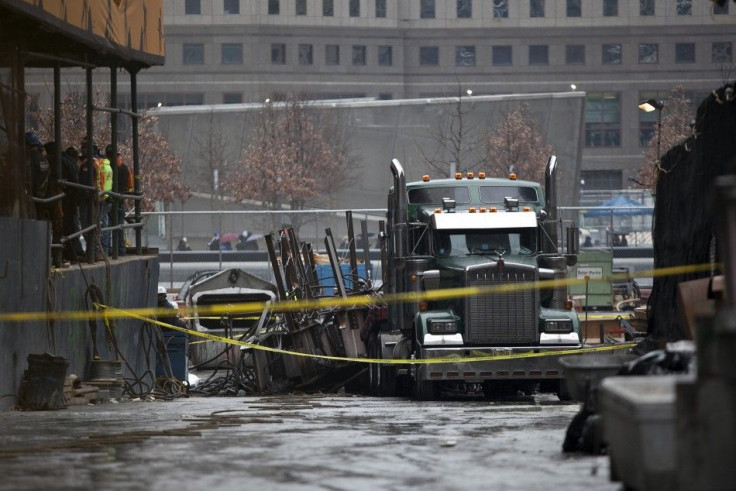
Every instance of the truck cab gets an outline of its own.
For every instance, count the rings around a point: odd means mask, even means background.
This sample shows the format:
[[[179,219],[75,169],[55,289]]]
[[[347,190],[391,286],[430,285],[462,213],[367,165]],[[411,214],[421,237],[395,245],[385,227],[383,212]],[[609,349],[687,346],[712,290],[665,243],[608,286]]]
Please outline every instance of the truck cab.
[[[483,173],[458,175],[453,179],[432,180],[426,176],[419,182],[403,183],[401,164],[394,160],[391,167],[395,177],[389,196],[386,245],[390,268],[384,280],[384,290],[389,293],[417,293],[420,300],[391,304],[389,308],[389,329],[381,333],[383,357],[422,360],[392,374],[384,367],[384,386],[404,377],[402,386],[411,388],[416,397],[424,399],[435,398],[443,387],[482,388],[487,394],[504,381],[527,386],[537,382],[559,384],[563,375],[554,351],[581,348],[580,327],[564,284],[555,283],[544,287],[545,281],[565,278],[575,251],[565,254],[559,252],[555,233],[551,233],[541,184],[509,178],[487,178]],[[548,356],[524,357],[524,353],[543,352]]]

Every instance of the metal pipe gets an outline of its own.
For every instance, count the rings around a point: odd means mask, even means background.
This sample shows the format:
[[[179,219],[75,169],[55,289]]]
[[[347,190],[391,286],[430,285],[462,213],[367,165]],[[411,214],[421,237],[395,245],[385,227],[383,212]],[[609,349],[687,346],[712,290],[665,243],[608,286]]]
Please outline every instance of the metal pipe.
[[[92,108],[93,104],[92,87],[92,69],[87,66],[86,71],[86,134],[87,142],[86,149],[82,150],[85,152],[88,169],[88,186],[95,186],[94,179],[94,164],[92,160],[93,146],[93,117]],[[88,262],[91,264],[95,262],[95,250],[97,239],[96,227],[85,236],[86,250]],[[96,218],[95,205],[99,210],[99,204],[95,194],[89,194],[85,204],[86,204],[88,211],[87,215],[90,219],[90,225],[97,222]]]
[[[406,189],[406,177],[402,166],[397,159],[393,159],[390,167],[391,171],[394,176],[394,218],[393,231],[394,249],[396,257],[403,258],[407,255],[408,247],[407,239],[408,217],[408,209]]]
[[[549,238],[549,244],[543,244],[543,252],[556,253],[559,246],[557,217],[558,219],[558,212],[557,207],[558,203],[556,178],[557,176],[557,156],[551,155],[547,162],[545,170],[545,209],[547,213],[547,218],[546,222],[543,226]]]
[[[556,156],[551,155],[547,162],[545,170],[545,197],[546,199],[545,206],[549,219],[553,221],[557,219],[557,185],[556,180],[557,160]]]
[[[123,205],[122,200],[118,199],[120,190],[119,179],[120,175],[117,162],[117,147],[118,113],[112,112],[110,116],[112,156],[108,155],[107,158],[111,160],[111,164],[113,177],[113,186],[112,190],[116,195],[112,197],[111,220],[110,222],[114,228],[118,225],[119,217],[119,212]],[[113,65],[110,69],[110,76],[111,106],[117,107],[117,67]],[[111,250],[113,259],[117,259],[119,255],[119,242],[123,239],[122,230],[116,228],[112,232],[112,241]]]
[[[138,123],[139,119],[137,117],[132,119],[132,132],[134,187],[134,194],[139,195],[141,191],[140,184],[140,169],[138,127]],[[137,85],[137,71],[131,71],[130,74],[131,79],[130,83],[131,97],[131,102],[133,111],[137,111],[138,106]],[[141,204],[139,199],[134,202],[134,219],[136,224],[141,224]],[[136,232],[135,247],[137,256],[142,254],[141,235],[141,227],[137,227]]]
[[[96,111],[113,113],[114,114],[124,114],[134,118],[142,117],[142,115],[138,113],[133,111],[129,111],[121,108],[113,107],[97,106],[93,106],[93,109]]]
[[[61,99],[60,76],[60,68],[58,63],[53,66],[54,100],[53,104],[54,116],[54,153],[53,157],[54,171],[57,180],[61,178]],[[54,242],[61,244],[59,235],[61,231],[61,224],[54,232],[54,228],[52,224],[52,234],[52,262],[56,267],[60,267],[62,263],[62,249],[53,247]],[[64,193],[53,197],[55,201],[64,197]],[[56,221],[52,219],[52,223]]]

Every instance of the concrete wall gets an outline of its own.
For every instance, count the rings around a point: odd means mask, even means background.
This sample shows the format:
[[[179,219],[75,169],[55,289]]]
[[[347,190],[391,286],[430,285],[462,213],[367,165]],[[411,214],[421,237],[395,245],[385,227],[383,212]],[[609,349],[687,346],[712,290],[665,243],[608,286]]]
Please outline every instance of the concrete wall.
[[[107,304],[121,309],[157,306],[156,292],[159,272],[158,256],[126,257],[108,265],[103,262],[93,265],[77,266],[51,271],[47,251],[42,244],[48,244],[48,222],[0,217],[0,229],[4,232],[0,239],[0,309],[3,314],[15,312],[52,312],[87,311],[91,303],[87,293],[90,285],[97,285]],[[90,363],[93,353],[89,322],[84,320],[9,322],[0,320],[0,397],[0,410],[7,410],[18,402],[11,394],[17,394],[23,373],[27,366],[27,355],[47,353],[66,358],[69,362],[68,374],[74,373],[84,381],[90,378]],[[136,320],[115,320],[115,333],[120,351],[135,373],[141,376],[149,366],[155,370],[155,348],[149,349],[149,336],[143,322]],[[99,353],[102,359],[114,360],[112,347],[107,341],[104,324],[98,320],[95,328]],[[123,364],[123,376],[129,378],[134,374]]]
[[[389,163],[393,157],[402,162],[409,180],[418,180],[426,172],[438,178],[437,172],[430,171],[423,155],[435,156],[446,162],[452,158],[435,136],[439,127],[448,127],[457,106],[458,98],[435,98],[385,101],[325,101],[310,103],[315,110],[333,112],[338,125],[334,130],[343,132],[355,158],[353,163],[359,171],[359,178],[346,183],[331,202],[314,202],[315,206],[327,206],[331,208],[385,208],[387,191],[391,184]],[[560,170],[559,195],[561,206],[577,205],[585,96],[583,92],[558,93],[496,96],[462,97],[462,104],[466,128],[471,128],[466,141],[479,141],[481,132],[494,127],[505,112],[515,109],[521,101],[527,102],[541,131],[557,156]],[[186,182],[196,191],[211,192],[205,181],[210,172],[203,158],[203,143],[209,130],[223,134],[225,159],[237,161],[250,136],[254,119],[262,108],[261,104],[230,104],[230,105],[163,107],[148,112],[159,117],[159,127],[181,159]],[[482,159],[482,145],[477,145],[465,161],[474,164]]]

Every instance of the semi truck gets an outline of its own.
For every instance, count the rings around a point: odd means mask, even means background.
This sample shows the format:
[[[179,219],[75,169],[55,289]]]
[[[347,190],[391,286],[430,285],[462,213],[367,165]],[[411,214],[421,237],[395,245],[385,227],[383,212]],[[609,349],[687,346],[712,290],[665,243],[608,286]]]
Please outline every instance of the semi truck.
[[[425,176],[420,181],[407,183],[402,165],[395,158],[390,165],[394,183],[389,192],[386,226],[380,235],[383,261],[383,292],[388,304],[387,321],[368,344],[371,356],[392,362],[372,364],[369,375],[372,392],[382,395],[409,395],[424,400],[436,399],[445,391],[481,392],[490,397],[501,390],[529,390],[541,383],[565,399],[564,373],[554,353],[582,348],[580,326],[564,281],[567,276],[568,267],[574,265],[578,249],[578,228],[564,225],[557,217],[556,175],[557,159],[552,155],[545,166],[545,191],[539,183],[517,179],[513,174],[503,178],[489,178],[483,172],[458,174],[451,178],[435,179]],[[462,287],[478,294],[452,295]],[[400,360],[413,360],[401,365]]]

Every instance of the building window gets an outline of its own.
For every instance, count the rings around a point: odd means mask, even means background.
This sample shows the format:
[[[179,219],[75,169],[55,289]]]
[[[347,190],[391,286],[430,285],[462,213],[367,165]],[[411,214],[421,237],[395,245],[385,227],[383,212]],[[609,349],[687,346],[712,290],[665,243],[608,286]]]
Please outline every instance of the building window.
[[[202,105],[204,102],[204,95],[201,93],[186,93],[182,95],[182,105]]]
[[[362,66],[366,65],[366,45],[352,45],[352,64],[358,66]]]
[[[502,46],[492,46],[492,64],[495,66],[512,66],[512,46],[508,45]]]
[[[548,45],[529,45],[529,65],[548,65]]]
[[[643,44],[639,44],[638,50],[639,54],[639,64],[654,64],[658,63],[658,44],[654,43],[647,43]]]
[[[275,43],[271,45],[271,64],[276,65],[284,65],[286,62],[286,45],[281,43]]]
[[[675,63],[695,63],[695,43],[675,43]]]
[[[201,5],[200,0],[185,0],[185,15],[197,15],[201,14]]]
[[[493,0],[493,18],[508,18],[508,0]]]
[[[378,46],[378,64],[381,66],[392,66],[392,46]]]
[[[224,93],[223,96],[223,103],[226,104],[237,104],[242,103],[242,93]]]
[[[530,17],[534,18],[535,17],[545,17],[545,4],[544,0],[530,0]]]
[[[313,46],[310,44],[299,44],[298,49],[298,61],[300,65],[313,65]]]
[[[279,0],[268,0],[268,14],[271,15],[278,15],[280,12],[280,4]]]
[[[456,12],[457,18],[472,18],[472,0],[457,0],[456,7]]]
[[[240,13],[240,0],[224,0],[224,6],[223,10],[224,14],[236,15]]]
[[[729,12],[729,5],[727,0],[723,3],[724,4],[719,6],[717,3],[713,3],[713,14],[718,15],[727,15]]]
[[[581,0],[567,0],[566,13],[567,17],[581,17]]]
[[[585,188],[591,190],[619,190],[623,189],[622,170],[589,171],[581,170],[580,177],[585,183]]]
[[[614,16],[612,17],[618,16],[618,0],[603,0],[603,16]]]
[[[386,0],[376,0],[375,7],[375,14],[376,18],[385,18],[387,14],[387,11]]]
[[[602,63],[607,65],[622,64],[622,46],[619,44],[602,44]]]
[[[676,10],[678,15],[692,15],[692,4],[691,0],[677,0]]]
[[[420,0],[420,18],[424,19],[431,18],[435,18],[435,0]]]
[[[718,64],[731,63],[732,59],[732,42],[714,42],[712,45],[712,62]]]
[[[640,16],[655,16],[655,0],[639,0],[639,12]]]
[[[456,50],[456,66],[476,66],[476,55],[475,46],[457,46],[455,52]]]
[[[197,105],[202,105],[204,98],[202,93],[166,93],[162,94],[149,94],[143,97],[147,99],[146,105],[141,106],[141,101],[139,97],[138,105],[142,107],[153,107],[159,103],[168,106]]]
[[[300,16],[306,16],[307,14],[307,1],[305,0],[295,0],[295,15]]]
[[[425,47],[420,47],[419,56],[420,66],[439,66],[439,48],[435,46],[427,46]]]
[[[585,120],[585,147],[616,147],[620,146],[620,134],[621,130],[620,119],[620,107],[619,94],[614,92],[589,92],[586,99]]]
[[[566,64],[571,65],[585,65],[585,45],[566,45],[566,49],[565,53],[566,59]]]
[[[349,3],[349,13],[350,17],[360,17],[360,0],[350,0]]]
[[[243,58],[242,44],[222,44],[222,64],[227,65],[233,65],[242,64]]]
[[[325,61],[326,65],[332,65],[332,66],[340,64],[339,45],[329,44],[325,46]]]
[[[204,64],[204,45],[199,43],[194,44],[185,43],[183,46],[183,64],[188,65],[199,65]]]
[[[331,17],[334,16],[334,0],[322,0],[322,12],[323,16],[327,17]]]

